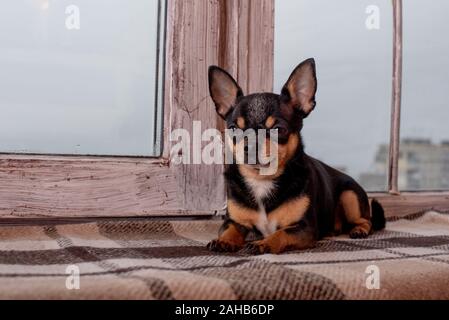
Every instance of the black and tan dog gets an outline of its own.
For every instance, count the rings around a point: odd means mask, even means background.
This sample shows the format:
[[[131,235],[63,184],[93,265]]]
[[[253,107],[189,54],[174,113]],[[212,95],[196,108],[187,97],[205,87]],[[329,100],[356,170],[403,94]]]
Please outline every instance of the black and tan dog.
[[[383,209],[376,200],[369,201],[366,193],[358,183],[348,176],[307,155],[304,151],[301,135],[304,120],[315,107],[315,97],[317,86],[315,63],[314,59],[308,59],[297,66],[284,86],[280,95],[269,93],[254,94],[245,96],[235,80],[225,71],[215,66],[209,67],[209,81],[210,93],[218,113],[226,122],[229,129],[239,128],[243,130],[264,128],[278,130],[278,163],[276,172],[272,175],[260,175],[260,166],[245,164],[232,164],[227,166],[226,174],[228,201],[226,219],[217,239],[207,244],[210,251],[231,252],[245,248],[254,253],[279,253],[289,250],[311,248],[321,237],[347,232],[351,238],[365,238],[374,230],[379,230],[385,227],[385,219]],[[251,230],[262,236],[260,240],[247,242],[246,237]]]

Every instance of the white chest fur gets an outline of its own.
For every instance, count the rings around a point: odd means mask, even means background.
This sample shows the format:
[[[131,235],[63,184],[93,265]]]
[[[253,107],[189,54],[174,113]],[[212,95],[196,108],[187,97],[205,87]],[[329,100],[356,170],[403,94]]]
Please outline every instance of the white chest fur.
[[[275,186],[273,182],[269,180],[263,180],[247,178],[245,180],[251,191],[254,198],[258,205],[258,218],[255,224],[257,228],[265,237],[275,232],[277,228],[277,221],[274,219],[268,219],[263,200],[270,196],[274,190]]]

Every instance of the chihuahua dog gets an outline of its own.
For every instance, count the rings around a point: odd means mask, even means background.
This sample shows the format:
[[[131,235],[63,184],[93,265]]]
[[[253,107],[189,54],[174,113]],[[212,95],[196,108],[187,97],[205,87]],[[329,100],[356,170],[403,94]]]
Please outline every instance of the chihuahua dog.
[[[374,230],[382,230],[385,226],[384,210],[379,202],[374,199],[370,202],[364,189],[352,178],[305,154],[301,134],[304,120],[316,106],[315,97],[317,86],[315,59],[308,59],[297,66],[282,89],[281,94],[265,93],[252,94],[245,96],[236,81],[225,71],[215,66],[209,67],[209,90],[218,114],[225,120],[228,129],[257,130],[262,128],[277,131],[277,164],[275,172],[269,175],[260,175],[260,164],[231,164],[226,167],[225,175],[227,186],[227,211],[224,223],[219,232],[219,237],[208,244],[209,250],[221,252],[233,252],[243,249],[255,254],[272,253],[276,254],[291,250],[306,249],[314,246],[316,241],[326,236],[348,233],[351,238],[365,238]],[[253,230],[260,240],[247,241],[247,236]]]

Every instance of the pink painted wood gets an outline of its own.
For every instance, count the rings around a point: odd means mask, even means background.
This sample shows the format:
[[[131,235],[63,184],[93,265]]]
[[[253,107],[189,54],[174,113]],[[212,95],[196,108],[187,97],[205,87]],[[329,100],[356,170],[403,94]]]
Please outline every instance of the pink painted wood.
[[[392,92],[391,121],[389,160],[389,177],[388,181],[389,185],[389,193],[395,195],[399,195],[398,183],[400,136],[401,99],[402,79],[402,0],[393,0],[393,17],[394,25],[393,48],[393,69]]]
[[[222,212],[225,207],[225,189],[222,175],[223,165],[173,165],[170,161],[170,146],[169,135],[175,128],[183,128],[192,132],[193,120],[201,121],[202,128],[222,128],[223,124],[218,118],[208,95],[207,78],[207,67],[212,64],[219,64],[240,77],[246,83],[245,89],[262,91],[271,89],[272,59],[271,60],[273,0],[229,0],[168,0],[167,19],[163,145],[163,153],[160,159],[128,158],[37,156],[0,154],[0,218],[35,217],[108,217],[178,215],[212,215]]]

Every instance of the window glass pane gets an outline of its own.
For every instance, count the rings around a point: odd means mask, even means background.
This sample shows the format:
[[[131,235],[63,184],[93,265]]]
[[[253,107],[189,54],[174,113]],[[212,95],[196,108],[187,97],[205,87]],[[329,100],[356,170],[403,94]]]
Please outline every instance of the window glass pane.
[[[408,0],[403,2],[404,22],[403,94],[401,118],[401,134],[402,138],[399,171],[399,187],[403,190],[445,190],[449,189],[449,56],[448,25],[447,18],[449,11],[449,0],[434,0],[425,2],[418,0]]]
[[[161,39],[158,25],[161,21],[160,2],[153,0],[135,0],[131,1],[111,0],[19,0],[3,2],[0,14],[0,152],[150,156],[155,156],[160,152],[161,112],[158,100],[159,59],[158,48]]]
[[[330,0],[277,0],[275,10],[275,90],[279,91],[293,69],[300,61],[309,57],[315,57],[317,65],[318,86],[317,107],[304,123],[303,136],[307,153],[327,163],[348,173],[369,190],[385,190],[387,183],[387,162],[377,150],[385,148],[389,138],[391,94],[392,56],[392,8],[390,0],[375,1],[353,0],[336,1]]]

